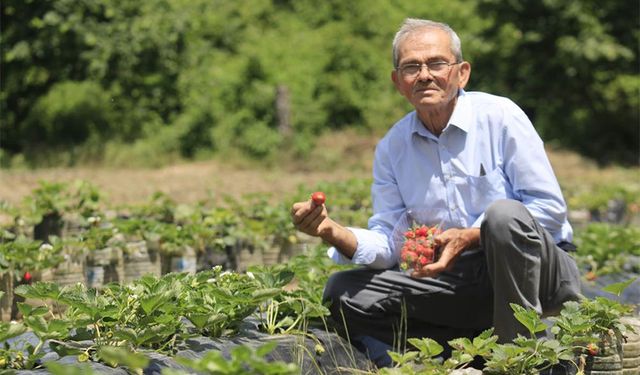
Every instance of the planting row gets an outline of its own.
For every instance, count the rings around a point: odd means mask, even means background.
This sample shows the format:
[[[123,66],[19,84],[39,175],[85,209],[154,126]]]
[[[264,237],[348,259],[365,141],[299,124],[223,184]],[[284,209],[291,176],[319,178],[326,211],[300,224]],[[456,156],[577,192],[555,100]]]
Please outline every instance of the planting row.
[[[336,267],[324,261],[323,251],[316,251],[301,257],[293,257],[288,266],[252,267],[245,273],[224,271],[221,267],[195,273],[172,273],[159,277],[147,275],[128,284],[109,284],[99,290],[86,287],[79,283],[61,288],[58,284],[41,282],[17,287],[14,292],[26,301],[17,304],[22,316],[21,322],[0,323],[0,342],[6,343],[0,350],[0,369],[37,369],[63,358],[72,358],[74,362],[101,363],[113,366],[119,364],[141,372],[151,360],[161,354],[166,362],[179,352],[192,359],[174,359],[188,367],[213,374],[239,374],[230,367],[226,373],[220,363],[226,361],[242,368],[259,365],[253,374],[296,373],[296,358],[291,358],[285,363],[259,360],[287,340],[275,337],[281,335],[309,338],[316,343],[308,357],[321,356],[328,341],[314,333],[319,327],[326,332],[332,329],[325,321],[329,311],[321,302],[321,287]],[[444,348],[429,338],[408,340],[413,348],[392,353],[396,368],[380,370],[382,374],[414,374],[421,373],[446,374],[453,370],[468,367],[475,356],[483,357],[487,373],[504,374],[533,374],[564,359],[594,374],[606,366],[614,366],[621,371],[625,366],[636,371],[640,340],[631,338],[637,322],[624,320],[633,308],[606,298],[599,297],[566,303],[560,314],[546,323],[533,311],[512,304],[515,317],[527,328],[530,336],[520,336],[511,343],[499,344],[491,329],[472,339],[462,338],[449,341],[453,355],[443,363],[438,357]],[[271,345],[254,350],[234,348],[236,358],[226,359],[209,339],[216,338],[248,342],[249,338],[238,339],[249,320]],[[607,292],[619,295],[633,280],[606,287]],[[553,337],[538,338],[545,329],[553,333]],[[360,373],[374,373],[371,369],[356,367]],[[196,342],[212,344],[195,349]],[[183,373],[175,370],[162,370],[167,374]]]
[[[26,369],[40,367],[45,353],[53,350],[59,356],[76,355],[79,361],[105,361],[99,350],[105,347],[118,347],[130,352],[149,350],[164,354],[174,354],[179,346],[184,346],[189,339],[200,336],[212,338],[235,335],[244,321],[251,316],[260,331],[268,335],[306,332],[313,321],[323,326],[329,310],[321,303],[322,289],[328,274],[340,268],[327,262],[322,252],[315,251],[302,257],[296,257],[290,260],[287,267],[280,265],[251,267],[244,273],[226,271],[220,266],[195,273],[170,273],[160,277],[148,274],[128,283],[110,283],[99,289],[89,288],[80,283],[64,286],[50,282],[36,282],[31,285],[21,285],[15,288],[15,295],[23,300],[17,304],[22,320],[18,323],[0,323],[0,342],[7,342],[29,330],[38,338],[35,342],[7,345],[0,352],[0,368]],[[52,350],[44,350],[45,345]]]

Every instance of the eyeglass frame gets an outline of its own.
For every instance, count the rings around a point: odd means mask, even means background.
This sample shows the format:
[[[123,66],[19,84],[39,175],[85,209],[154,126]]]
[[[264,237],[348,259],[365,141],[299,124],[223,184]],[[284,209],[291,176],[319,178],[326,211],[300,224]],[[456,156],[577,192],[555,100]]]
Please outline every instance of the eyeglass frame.
[[[460,64],[465,61],[459,61],[451,63],[444,61],[432,61],[434,62],[422,63],[421,64],[415,63],[409,63],[397,66],[395,68],[403,77],[414,78],[420,75],[420,74],[425,67],[428,73],[433,76],[440,76],[438,73],[434,74],[429,66],[441,66],[446,65],[450,70],[451,66]],[[415,73],[411,75],[407,75],[401,71],[402,69],[408,67],[408,66],[419,67],[419,70]]]

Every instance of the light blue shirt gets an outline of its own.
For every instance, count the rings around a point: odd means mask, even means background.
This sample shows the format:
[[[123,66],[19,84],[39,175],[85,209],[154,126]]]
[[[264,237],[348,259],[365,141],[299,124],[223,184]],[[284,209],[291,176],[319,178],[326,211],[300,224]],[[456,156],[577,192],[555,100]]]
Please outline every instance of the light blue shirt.
[[[373,214],[368,223],[368,229],[349,228],[357,237],[357,248],[352,259],[345,257],[334,248],[329,248],[328,255],[338,263],[353,263],[381,269],[392,268],[399,260],[399,246],[394,246],[391,232],[407,211],[414,212],[428,224],[439,224],[444,228],[459,228],[480,227],[487,206],[499,199],[513,199],[522,202],[545,229],[552,234],[556,242],[572,240],[572,229],[567,219],[567,208],[558,183],[544,149],[543,143],[526,114],[509,99],[479,92],[467,92],[460,90],[456,106],[448,124],[438,138],[422,124],[415,111],[408,114],[394,125],[376,147],[373,169],[373,182],[372,186]]]

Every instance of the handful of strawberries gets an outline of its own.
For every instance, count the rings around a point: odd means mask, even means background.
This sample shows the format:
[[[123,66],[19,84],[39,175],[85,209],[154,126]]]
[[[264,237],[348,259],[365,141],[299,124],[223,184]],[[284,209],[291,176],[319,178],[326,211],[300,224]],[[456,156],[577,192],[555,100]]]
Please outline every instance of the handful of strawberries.
[[[418,271],[424,266],[434,261],[436,251],[434,237],[442,231],[436,226],[431,226],[421,225],[410,229],[403,234],[404,238],[404,242],[401,249],[401,257],[400,268],[403,270],[413,270]]]

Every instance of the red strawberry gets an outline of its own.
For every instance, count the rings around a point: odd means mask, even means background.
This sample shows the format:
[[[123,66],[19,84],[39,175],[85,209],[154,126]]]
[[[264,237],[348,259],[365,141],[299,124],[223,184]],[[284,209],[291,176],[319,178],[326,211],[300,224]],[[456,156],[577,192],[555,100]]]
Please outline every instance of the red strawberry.
[[[26,271],[23,276],[23,280],[27,283],[31,283],[32,277],[31,273],[28,271]]]
[[[415,231],[416,236],[421,237],[426,237],[428,232],[428,231],[427,227],[424,226],[417,228]]]
[[[313,202],[316,206],[320,206],[324,204],[326,200],[326,195],[322,192],[314,192],[311,196],[311,198]]]

